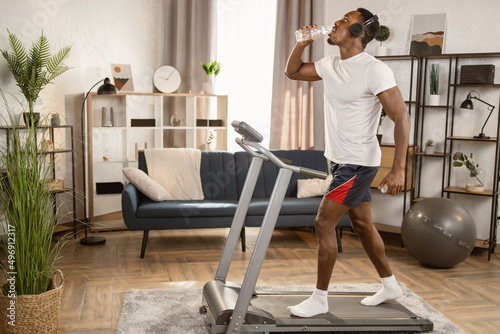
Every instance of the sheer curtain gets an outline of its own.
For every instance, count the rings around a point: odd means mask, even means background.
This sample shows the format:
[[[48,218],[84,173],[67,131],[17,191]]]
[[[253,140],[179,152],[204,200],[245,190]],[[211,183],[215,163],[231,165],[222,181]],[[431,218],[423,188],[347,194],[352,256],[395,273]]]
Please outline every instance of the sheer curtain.
[[[174,66],[180,72],[182,81],[178,93],[198,93],[202,91],[203,82],[207,82],[207,77],[200,64],[215,58],[216,40],[216,0],[164,0],[164,31],[163,64]],[[169,126],[171,116],[176,112],[186,119],[185,101],[181,99],[170,98],[165,100],[164,111],[164,124]],[[172,135],[163,139],[165,147],[174,146],[185,147],[185,136]],[[198,138],[196,145],[203,149],[205,138]],[[204,107],[199,105],[200,111]]]
[[[325,4],[324,0],[294,0],[288,1],[280,0],[278,2],[273,87],[270,148],[277,149],[324,149],[323,126],[323,91],[322,82],[306,82],[290,80],[284,75],[284,71],[288,57],[295,44],[295,30],[305,25],[316,24],[320,25],[324,24],[324,12]],[[305,50],[302,61],[314,61],[323,57],[323,40],[317,40]]]

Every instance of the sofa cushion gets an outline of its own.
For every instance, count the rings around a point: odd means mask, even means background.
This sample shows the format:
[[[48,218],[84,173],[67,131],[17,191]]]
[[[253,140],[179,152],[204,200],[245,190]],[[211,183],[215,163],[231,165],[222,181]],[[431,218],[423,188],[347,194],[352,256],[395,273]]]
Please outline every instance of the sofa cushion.
[[[156,202],[149,200],[142,200],[139,204],[136,214],[137,217],[142,218],[184,218],[188,219],[191,217],[229,217],[234,216],[238,202],[235,200],[223,200],[179,201],[172,201]]]
[[[212,200],[237,200],[238,196],[236,184],[236,173],[233,153],[220,151],[203,151],[202,155],[200,171],[202,183],[202,188],[204,193],[205,199]]]
[[[172,198],[168,192],[158,183],[141,170],[136,168],[127,167],[122,169],[123,172],[128,181],[132,183],[141,192],[149,198],[154,201],[160,201],[171,200]]]

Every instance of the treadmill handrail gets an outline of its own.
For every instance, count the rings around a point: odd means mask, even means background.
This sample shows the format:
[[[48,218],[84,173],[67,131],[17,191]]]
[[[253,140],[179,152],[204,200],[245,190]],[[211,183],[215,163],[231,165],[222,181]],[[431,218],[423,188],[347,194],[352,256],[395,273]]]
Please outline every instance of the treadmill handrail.
[[[265,160],[273,163],[280,168],[288,169],[296,173],[314,178],[327,179],[327,173],[320,171],[304,167],[295,166],[287,163],[282,160],[275,155],[269,150],[262,146],[261,144],[238,137],[235,140],[244,150],[252,156],[261,158]],[[251,147],[255,148],[258,152],[255,151],[249,148]]]

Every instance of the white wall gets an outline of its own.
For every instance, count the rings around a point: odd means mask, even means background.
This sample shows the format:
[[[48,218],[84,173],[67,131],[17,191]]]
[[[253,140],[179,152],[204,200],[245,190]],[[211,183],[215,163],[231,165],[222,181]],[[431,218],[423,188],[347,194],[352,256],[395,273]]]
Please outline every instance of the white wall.
[[[500,36],[500,26],[493,20],[487,19],[489,13],[497,13],[500,9],[500,2],[496,0],[423,0],[419,1],[401,0],[361,0],[352,2],[327,2],[327,9],[325,13],[325,24],[331,25],[346,13],[359,7],[363,7],[378,15],[382,24],[390,28],[391,36],[384,44],[392,55],[408,54],[411,30],[412,16],[418,14],[426,14],[447,13],[444,49],[444,53],[469,53],[500,52],[500,39],[494,36]],[[373,190],[373,216],[375,221],[383,224],[401,226],[403,195],[398,195],[395,199]],[[463,205],[472,215],[476,223],[479,239],[488,239],[489,233],[491,199],[462,195],[453,195],[450,197]],[[488,113],[485,106],[476,102],[474,112],[465,112],[457,108],[455,128],[455,134],[470,136],[478,133]],[[423,191],[422,196],[431,197],[440,196],[442,160],[426,158],[422,185]],[[494,145],[481,146],[468,143],[459,143],[453,151],[474,152],[477,163],[486,170],[486,177],[492,180],[494,149]],[[442,151],[444,140],[444,113],[428,110],[426,114],[426,129],[423,139],[432,138],[437,142],[437,151]],[[391,64],[404,96],[409,88],[404,86],[407,78],[406,64]],[[482,99],[496,105],[498,110],[499,90],[478,89]],[[446,95],[448,67],[447,61],[439,61],[441,72],[440,95]],[[393,142],[392,123],[387,119],[381,128],[386,142]],[[485,129],[485,133],[493,136],[498,117],[494,114]],[[466,172],[455,169],[452,172],[452,183],[458,185],[462,182],[461,177]],[[373,54],[379,42],[373,41],[366,47],[366,52]],[[469,88],[464,88],[457,91],[457,101],[465,98]],[[325,55],[338,54],[338,47],[326,46]],[[487,60],[482,63],[495,64],[498,72],[500,64],[499,60]],[[492,188],[492,182],[488,179],[487,188]],[[500,82],[498,73],[495,83]],[[443,104],[446,97],[442,96]]]
[[[110,63],[131,64],[135,90],[141,92],[152,92],[152,73],[161,64],[163,44],[163,13],[161,0],[111,0],[107,1],[93,0],[26,0],[20,1],[0,0],[0,50],[9,49],[7,30],[17,35],[27,48],[39,37],[42,30],[50,42],[52,53],[57,52],[62,46],[72,45],[72,50],[66,63],[73,68],[57,78],[52,85],[48,85],[41,93],[36,107],[44,116],[55,111],[63,114],[66,119],[63,123],[75,125],[75,142],[77,153],[75,157],[77,188],[82,189],[82,167],[80,133],[80,116],[84,92],[88,91],[96,82],[105,77],[111,77]],[[0,57],[0,87],[4,92],[13,94],[24,101],[3,57]],[[81,202],[77,207],[78,217],[82,216]]]

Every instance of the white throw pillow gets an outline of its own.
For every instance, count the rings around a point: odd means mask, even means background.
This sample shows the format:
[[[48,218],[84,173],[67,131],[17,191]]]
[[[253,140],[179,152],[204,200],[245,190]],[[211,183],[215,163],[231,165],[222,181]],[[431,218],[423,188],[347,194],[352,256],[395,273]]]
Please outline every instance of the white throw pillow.
[[[159,201],[172,200],[172,196],[159,183],[155,181],[151,178],[143,171],[139,169],[127,167],[122,169],[123,172],[126,177],[138,190],[149,198],[154,201]]]
[[[332,180],[332,176],[329,174],[326,180],[316,178],[312,179],[301,179],[297,180],[297,185],[298,189],[297,194],[297,198],[306,198],[310,197],[323,196]]]

